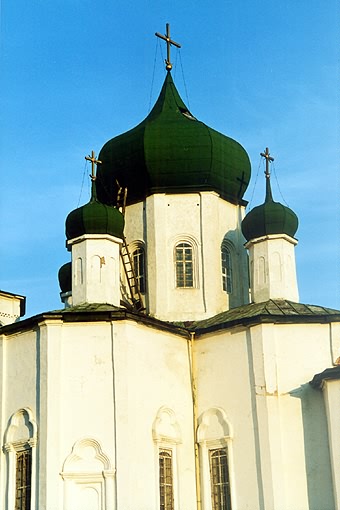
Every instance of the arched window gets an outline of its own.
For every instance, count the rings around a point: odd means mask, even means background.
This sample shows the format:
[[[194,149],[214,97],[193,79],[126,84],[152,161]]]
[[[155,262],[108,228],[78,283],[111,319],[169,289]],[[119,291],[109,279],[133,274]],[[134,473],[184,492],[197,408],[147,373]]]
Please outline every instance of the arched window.
[[[186,242],[181,242],[176,245],[175,252],[176,276],[176,287],[183,288],[190,288],[194,287],[194,281],[193,266],[194,262],[193,257],[193,249],[192,245]]]
[[[228,462],[227,448],[221,448],[217,449],[209,450],[210,458],[211,487],[212,505],[212,510],[231,510],[231,503],[230,486]]]
[[[222,244],[221,255],[222,278],[223,290],[228,293],[232,293],[233,289],[232,261],[231,252],[228,246]]]
[[[160,510],[173,510],[174,506],[173,483],[172,451],[167,449],[161,449],[159,452],[159,478],[160,500]]]
[[[19,410],[11,416],[8,427],[5,434],[5,439],[4,450],[7,454],[8,458],[8,488],[6,508],[12,508],[16,510],[30,510],[35,507],[35,497],[34,488],[35,484],[36,456],[37,428],[36,423],[33,418],[31,410],[27,408]]]
[[[197,440],[200,446],[200,458],[202,466],[202,472],[203,480],[207,480],[202,486],[202,495],[204,507],[212,510],[232,510],[233,500],[233,475],[232,452],[232,429],[224,410],[220,408],[210,408],[201,415],[198,419]]]
[[[139,247],[133,251],[132,255],[134,272],[136,277],[138,288],[141,293],[145,293],[146,288],[145,267],[145,250],[141,247]]]

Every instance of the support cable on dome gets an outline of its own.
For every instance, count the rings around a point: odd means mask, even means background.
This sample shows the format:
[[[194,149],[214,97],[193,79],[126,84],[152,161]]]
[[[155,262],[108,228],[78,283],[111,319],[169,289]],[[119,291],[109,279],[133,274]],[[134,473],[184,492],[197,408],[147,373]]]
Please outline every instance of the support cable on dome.
[[[180,65],[181,65],[182,77],[184,85],[186,97],[187,102],[189,110],[191,110],[190,103],[189,99],[188,94],[186,83],[185,77],[184,74],[183,66],[181,57],[181,53],[179,51]]]
[[[275,178],[278,189],[279,192],[284,203],[289,207],[289,205],[286,201],[281,191],[277,175],[275,166],[273,163],[272,168],[273,166],[273,171]]]
[[[77,205],[77,209],[79,207],[81,198],[83,192],[85,177],[86,172],[87,162],[85,162],[83,172],[81,187],[78,201]]]
[[[260,158],[258,166],[257,171],[255,178],[255,182],[254,183],[250,200],[247,206],[249,209],[251,205],[254,197],[255,190],[257,183],[260,167],[263,163],[263,162],[262,158]]]
[[[158,45],[160,45],[160,43],[158,39],[157,38],[156,44],[155,55],[154,59],[154,63],[152,77],[150,92],[149,107],[148,112],[152,111],[151,110],[151,107],[152,95],[154,83],[155,71],[157,56]]]

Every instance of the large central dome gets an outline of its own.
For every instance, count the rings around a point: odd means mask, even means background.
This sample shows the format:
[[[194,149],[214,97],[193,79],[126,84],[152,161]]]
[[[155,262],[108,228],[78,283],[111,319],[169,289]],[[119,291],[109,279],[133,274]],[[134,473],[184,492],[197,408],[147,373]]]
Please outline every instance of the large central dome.
[[[183,193],[213,190],[232,203],[240,203],[250,180],[250,162],[247,153],[238,142],[210,128],[193,117],[180,97],[169,72],[168,72],[159,97],[150,114],[137,126],[131,130],[108,141],[101,150],[98,158],[102,163],[98,165],[96,185],[98,197],[101,202],[116,206],[117,184],[128,189],[127,204],[138,202],[154,193]]]

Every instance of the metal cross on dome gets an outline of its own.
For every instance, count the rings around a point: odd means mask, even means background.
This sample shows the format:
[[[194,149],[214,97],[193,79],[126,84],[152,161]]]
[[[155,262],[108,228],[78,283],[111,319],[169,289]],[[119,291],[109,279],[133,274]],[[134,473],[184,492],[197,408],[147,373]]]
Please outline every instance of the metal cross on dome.
[[[265,173],[266,179],[269,179],[270,177],[269,166],[270,162],[274,162],[274,158],[270,156],[269,150],[267,146],[264,153],[260,153],[260,156],[264,157],[266,160],[266,168]]]
[[[91,161],[91,178],[92,182],[95,181],[96,177],[95,169],[95,165],[102,163],[101,161],[96,159],[95,156],[95,152],[92,150],[91,156],[85,156],[85,158],[87,161]]]
[[[154,34],[158,37],[166,41],[167,45],[167,57],[165,60],[166,66],[166,68],[169,72],[172,68],[172,64],[170,61],[170,48],[172,44],[178,48],[181,48],[181,45],[170,38],[170,27],[169,23],[166,23],[166,34],[165,36],[157,32]]]

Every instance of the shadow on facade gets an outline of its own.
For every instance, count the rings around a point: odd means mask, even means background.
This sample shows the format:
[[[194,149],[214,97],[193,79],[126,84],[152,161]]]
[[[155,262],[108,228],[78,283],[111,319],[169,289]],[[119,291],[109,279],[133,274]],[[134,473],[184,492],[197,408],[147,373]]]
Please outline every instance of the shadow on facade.
[[[306,475],[307,483],[309,510],[334,510],[335,506],[334,502],[330,455],[326,413],[322,392],[314,389],[307,383],[295,389],[290,392],[291,397],[300,399],[303,424]]]

